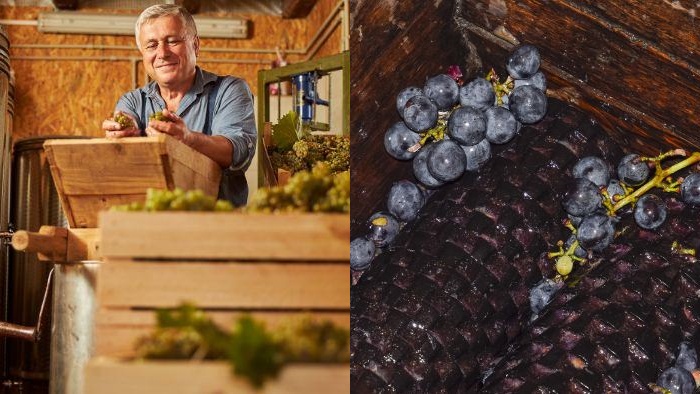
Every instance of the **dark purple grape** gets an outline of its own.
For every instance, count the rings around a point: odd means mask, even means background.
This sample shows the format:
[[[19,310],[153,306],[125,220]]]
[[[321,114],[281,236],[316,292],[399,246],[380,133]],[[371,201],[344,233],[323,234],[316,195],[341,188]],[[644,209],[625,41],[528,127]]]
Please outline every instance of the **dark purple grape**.
[[[536,87],[542,91],[542,92],[546,92],[546,78],[544,74],[540,71],[539,71],[529,78],[525,79],[514,79],[514,87],[517,87],[525,85],[531,85]]]
[[[525,79],[534,75],[538,70],[540,66],[540,55],[538,49],[534,46],[527,43],[516,48],[509,56],[506,63],[506,68],[510,76],[516,79]]]
[[[485,110],[493,105],[495,100],[495,93],[492,84],[484,78],[476,78],[465,85],[459,88],[459,101],[462,106],[471,106],[481,110]]]
[[[449,140],[442,140],[434,143],[435,146],[428,156],[427,165],[428,169],[433,177],[444,182],[452,181],[458,178],[464,173],[467,159],[465,154],[460,145],[453,141]]]
[[[618,165],[617,170],[619,180],[629,186],[638,186],[645,182],[649,175],[650,170],[647,164],[639,159],[639,155],[635,154],[629,154],[624,156]]]
[[[447,130],[449,137],[462,145],[474,145],[484,139],[486,134],[486,119],[482,111],[470,106],[463,106],[453,111],[448,120]]]
[[[420,135],[412,131],[402,122],[397,122],[389,128],[385,134],[384,141],[384,145],[387,152],[396,159],[401,160],[408,160],[413,158],[416,154],[416,152],[409,152],[407,149],[416,144],[420,141]]]
[[[401,221],[408,222],[414,220],[417,216],[419,211],[423,206],[425,201],[424,196],[424,192],[415,184],[407,180],[401,180],[394,183],[388,195],[387,204],[388,210],[397,218]]]
[[[437,179],[428,171],[427,162],[430,153],[435,148],[435,143],[430,143],[430,144],[423,146],[418,152],[413,161],[413,169],[416,179],[423,185],[429,188],[436,188],[441,186],[446,183]]]
[[[491,155],[491,148],[490,144],[486,138],[477,144],[469,146],[461,146],[466,156],[466,171],[477,171],[485,163],[490,159]]]
[[[679,348],[677,357],[675,362],[675,366],[692,372],[692,371],[698,367],[698,357],[697,353],[695,349],[690,342],[684,341],[679,344]]]
[[[490,142],[496,144],[503,144],[509,142],[515,135],[518,129],[518,123],[511,112],[507,109],[503,107],[490,107],[485,111],[486,123],[486,139]]]
[[[580,244],[584,249],[599,252],[605,249],[614,240],[614,226],[610,217],[604,214],[594,214],[585,217],[581,222],[577,230],[577,238]]]
[[[563,287],[563,282],[556,282],[551,279],[545,278],[540,281],[530,290],[529,295],[530,306],[534,320],[539,314],[549,303],[557,292],[557,291]]]
[[[438,110],[447,110],[452,108],[458,102],[459,96],[459,87],[454,79],[445,74],[440,74],[428,79],[423,89],[424,94],[437,105]]]
[[[542,119],[546,113],[547,107],[547,99],[544,93],[536,87],[529,85],[524,85],[516,88],[512,91],[509,97],[508,107],[513,114],[516,120],[524,124],[530,124],[535,123]]]
[[[602,206],[602,199],[597,186],[587,179],[582,178],[578,178],[569,186],[568,190],[564,196],[562,204],[565,211],[569,214],[575,216],[585,216],[595,211],[598,207]]]
[[[585,249],[583,249],[580,245],[575,248],[574,255],[577,257],[584,258],[588,255]],[[576,235],[572,234],[567,240],[565,243],[564,248],[566,251],[571,246],[576,239]]]
[[[423,95],[423,92],[421,88],[411,86],[404,89],[397,95],[396,103],[397,109],[401,117],[403,118],[403,112],[407,101],[412,97],[418,95]]]
[[[700,173],[694,172],[685,177],[681,185],[681,197],[683,201],[694,206],[700,206]]]
[[[658,196],[652,194],[648,194],[641,197],[636,203],[634,211],[634,218],[637,224],[642,228],[652,230],[657,228],[662,225],[666,218],[667,214],[667,210],[665,202]]]
[[[370,229],[368,237],[375,243],[376,247],[384,247],[390,245],[393,241],[398,233],[400,228],[400,224],[394,216],[385,212],[377,212],[371,216],[368,223]]]
[[[613,203],[620,199],[624,198],[626,196],[626,192],[619,181],[615,179],[611,179],[607,186],[607,191]],[[618,196],[616,201],[616,196]]]
[[[574,227],[578,227],[583,218],[582,216],[577,216],[569,214],[567,214],[568,219],[569,219],[574,226]]]
[[[670,367],[662,372],[657,380],[656,384],[668,390],[673,394],[693,394],[696,387],[693,375],[688,371],[682,368],[674,367]]]
[[[579,160],[572,169],[572,174],[574,178],[584,178],[594,183],[597,187],[607,186],[610,179],[610,172],[607,163],[601,158],[594,156],[588,156]]]
[[[430,99],[423,95],[416,95],[408,99],[404,107],[403,116],[404,121],[410,129],[416,132],[423,132],[435,126],[438,118],[438,110],[436,105]]]
[[[353,270],[365,270],[370,264],[374,257],[376,248],[373,241],[365,237],[360,237],[351,241],[350,248],[350,265]]]

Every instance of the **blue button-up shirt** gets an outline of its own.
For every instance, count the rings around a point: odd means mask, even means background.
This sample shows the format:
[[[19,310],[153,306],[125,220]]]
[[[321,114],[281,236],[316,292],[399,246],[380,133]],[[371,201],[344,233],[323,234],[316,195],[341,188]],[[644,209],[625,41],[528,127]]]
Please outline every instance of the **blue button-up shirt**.
[[[182,99],[175,113],[182,118],[189,129],[196,132],[202,132],[208,135],[220,135],[227,138],[233,146],[232,166],[223,170],[219,198],[227,199],[237,206],[243,205],[247,202],[248,188],[244,173],[249,166],[255,153],[256,141],[256,131],[253,106],[253,96],[246,82],[242,79],[230,76],[221,77],[196,67],[195,81],[189,90]],[[119,99],[115,110],[124,112],[137,119],[139,129],[144,130],[147,126],[150,115],[167,107],[155,82],[151,82],[141,88],[128,92]]]

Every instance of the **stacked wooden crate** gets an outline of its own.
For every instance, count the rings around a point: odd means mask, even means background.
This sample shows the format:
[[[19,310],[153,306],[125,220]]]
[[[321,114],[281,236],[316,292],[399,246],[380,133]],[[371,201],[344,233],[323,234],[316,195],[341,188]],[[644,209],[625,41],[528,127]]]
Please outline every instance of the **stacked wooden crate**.
[[[160,213],[133,212],[108,212],[102,214],[100,230],[102,259],[97,295],[99,308],[96,313],[94,355],[122,359],[134,356],[134,344],[138,338],[153,331],[155,324],[155,308],[174,308],[187,301],[204,310],[223,327],[231,327],[235,317],[245,313],[264,321],[271,327],[283,318],[308,313],[349,328],[349,217],[345,215],[294,214],[274,215],[227,213],[166,212]],[[129,381],[140,372],[127,368],[154,368],[155,373],[170,373],[178,368],[177,364],[132,364],[98,360],[90,363],[86,375],[88,392],[112,379],[119,381],[122,377]],[[347,385],[349,373],[347,365],[315,367],[316,374],[301,366],[300,375],[285,376],[293,387],[296,378],[307,382],[306,388],[327,383],[328,374],[343,377],[336,384]],[[229,387],[231,377],[227,375],[218,388]],[[222,368],[216,364],[210,368]]]

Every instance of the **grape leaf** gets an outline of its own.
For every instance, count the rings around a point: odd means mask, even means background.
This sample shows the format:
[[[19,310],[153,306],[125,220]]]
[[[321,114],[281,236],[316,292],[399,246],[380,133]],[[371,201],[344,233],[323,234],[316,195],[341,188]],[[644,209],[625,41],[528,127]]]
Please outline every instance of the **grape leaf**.
[[[285,152],[291,149],[295,142],[299,140],[297,129],[299,122],[298,116],[294,111],[290,111],[280,119],[278,123],[272,126],[272,143],[276,146],[278,151]]]

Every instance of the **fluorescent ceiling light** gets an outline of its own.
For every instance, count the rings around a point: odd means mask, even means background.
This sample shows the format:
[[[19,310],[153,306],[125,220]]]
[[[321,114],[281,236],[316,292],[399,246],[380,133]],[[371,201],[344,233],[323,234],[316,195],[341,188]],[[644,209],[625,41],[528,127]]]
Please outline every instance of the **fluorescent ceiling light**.
[[[113,35],[134,35],[134,27],[138,16],[134,15],[94,14],[67,11],[65,12],[54,12],[40,13],[37,22],[39,31],[47,33],[90,34]],[[202,17],[194,16],[199,36],[206,38],[248,38],[247,20],[220,18]]]

